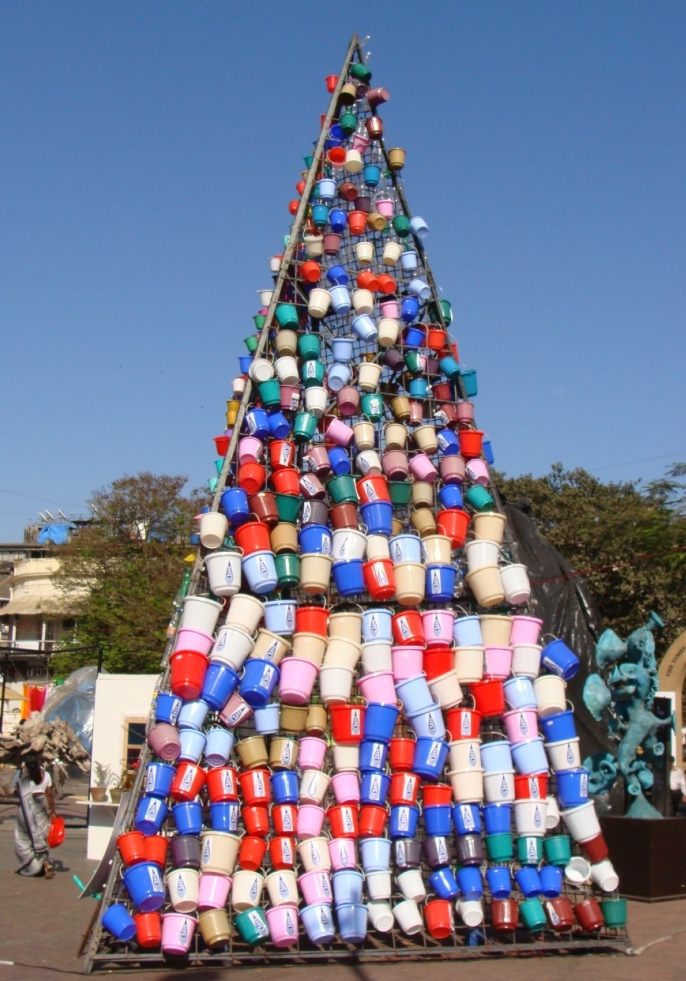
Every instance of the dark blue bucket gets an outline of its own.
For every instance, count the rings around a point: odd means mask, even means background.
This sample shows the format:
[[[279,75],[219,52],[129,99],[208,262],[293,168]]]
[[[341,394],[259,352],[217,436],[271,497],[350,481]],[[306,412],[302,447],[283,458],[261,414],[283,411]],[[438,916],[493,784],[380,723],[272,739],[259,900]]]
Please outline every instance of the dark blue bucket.
[[[136,924],[125,906],[121,904],[113,904],[106,911],[102,919],[102,926],[117,939],[123,941],[130,941],[136,934]]]
[[[419,311],[419,301],[414,297],[409,296],[402,299],[401,304],[401,317],[404,323],[409,324],[413,323],[416,319]]]
[[[221,662],[210,662],[206,672],[202,690],[201,697],[214,711],[221,711],[239,683],[239,675],[227,665]]]
[[[539,725],[543,736],[546,742],[557,742],[568,741],[577,738],[577,734],[574,719],[574,714],[572,710],[551,714],[539,719]]]
[[[340,596],[345,597],[349,597],[361,595],[365,590],[362,559],[355,559],[347,561],[341,561],[333,563],[332,568],[332,575],[336,589]]]
[[[409,327],[404,331],[403,342],[404,346],[410,348],[418,348],[423,346],[425,338],[424,335],[424,331],[418,327]]]
[[[334,141],[335,145],[341,145],[346,138],[346,136],[342,128],[339,124],[334,124],[330,127],[329,134],[329,138]]]
[[[352,468],[350,459],[346,451],[340,447],[332,447],[328,449],[328,454],[332,472],[337,476],[345,475],[350,473]]]
[[[231,488],[222,494],[220,500],[220,505],[226,516],[233,526],[238,526],[248,520],[250,516],[250,510],[247,493],[242,488]]]
[[[416,741],[415,745],[412,771],[427,780],[434,782],[440,779],[448,756],[449,748],[448,743],[427,737],[419,737]]]
[[[333,285],[346,285],[349,281],[349,275],[343,266],[339,264],[332,266],[327,270],[326,277],[329,282]]]
[[[451,822],[450,804],[424,807],[423,812],[426,831],[427,835],[433,836],[440,835],[449,835],[452,829]]]
[[[151,862],[140,862],[126,870],[123,877],[124,884],[134,905],[142,912],[151,912],[160,909],[164,903],[165,895],[164,881],[159,866]]]
[[[348,222],[346,212],[338,208],[334,208],[330,211],[329,218],[329,222],[332,232],[339,234],[343,234],[347,227]]]
[[[455,829],[458,836],[462,836],[482,833],[483,829],[479,804],[457,803],[452,806],[452,818]]]
[[[285,803],[297,804],[299,795],[299,780],[296,772],[289,770],[275,771],[271,774],[270,779],[273,797],[276,804],[287,804]]]
[[[491,803],[485,805],[483,809],[483,816],[485,828],[487,834],[496,834],[511,832],[512,815],[512,805],[509,803]]]
[[[146,794],[165,799],[169,794],[176,769],[173,765],[162,763],[148,763],[145,769],[145,783],[144,790]]]
[[[456,484],[445,484],[438,493],[438,497],[441,504],[444,508],[451,509],[458,508],[463,509],[463,497],[461,487]]]
[[[485,436],[482,442],[482,449],[483,455],[486,461],[489,466],[493,465],[495,461],[492,449],[491,439]]]
[[[253,355],[248,355],[244,356],[238,356],[240,373],[244,375],[248,373],[253,359]]]
[[[564,681],[568,681],[576,675],[580,667],[579,658],[562,640],[558,639],[549,643],[543,650],[541,656],[541,666],[548,672],[562,677]]]
[[[246,413],[244,427],[245,431],[250,435],[261,440],[265,440],[270,434],[268,415],[265,409],[259,408],[253,408]]]
[[[289,435],[291,430],[291,426],[282,411],[277,410],[269,414],[268,421],[271,434],[275,439],[286,439]]]
[[[380,770],[384,768],[388,752],[388,745],[381,741],[363,739],[360,744],[359,764],[359,768],[361,772],[372,770]]]
[[[435,870],[429,877],[428,882],[430,887],[440,899],[451,901],[457,898],[460,891],[460,887],[451,868],[448,866]]]
[[[240,815],[240,803],[237,801],[228,801],[224,802],[215,802],[209,804],[211,828],[217,831],[235,832],[238,828]]]
[[[158,693],[155,709],[155,718],[156,722],[165,722],[175,726],[177,721],[182,702],[180,698],[174,695],[166,693]]]
[[[459,455],[459,441],[456,433],[452,430],[447,428],[437,431],[436,438],[440,452],[446,456],[455,455]],[[460,505],[444,505],[447,507],[459,506]]]
[[[408,388],[409,395],[414,398],[425,399],[428,393],[428,380],[425,378],[413,378],[409,381]]]
[[[479,868],[475,866],[467,866],[460,869],[457,874],[457,880],[464,899],[468,901],[480,899],[483,894],[483,882],[481,872]]]
[[[364,739],[373,741],[389,743],[393,735],[395,725],[399,715],[399,710],[396,706],[386,705],[371,702],[367,704],[364,719]]]
[[[360,510],[363,522],[367,526],[368,534],[379,534],[390,536],[392,532],[393,510],[392,502],[380,501],[360,505]]]
[[[381,805],[385,804],[389,792],[391,779],[389,775],[380,770],[368,770],[362,773],[360,799],[362,804],[377,805]]]
[[[301,554],[309,554],[314,553],[330,555],[332,550],[332,534],[328,527],[322,524],[309,524],[302,527],[298,534],[298,543]]]
[[[565,809],[581,806],[588,801],[588,782],[589,772],[585,767],[571,770],[555,772],[560,806]]]
[[[426,600],[435,603],[448,603],[454,598],[455,586],[457,571],[455,565],[435,564],[426,567]]]
[[[525,865],[515,872],[515,877],[518,887],[526,899],[541,895],[542,887],[538,870],[535,865]]]
[[[202,830],[202,806],[199,801],[178,803],[172,807],[172,816],[178,831],[179,835],[199,835]]]
[[[486,875],[487,882],[493,899],[506,899],[510,897],[512,890],[512,880],[510,870],[508,866],[493,866],[487,870]]]
[[[393,805],[391,809],[390,817],[389,832],[391,839],[404,838],[413,838],[416,832],[420,813],[418,806],[408,805]]]
[[[158,797],[152,796],[143,796],[138,802],[134,824],[135,830],[140,831],[143,835],[148,836],[155,834],[159,831],[168,813],[168,807],[164,800]]]
[[[248,659],[245,663],[240,684],[240,695],[252,708],[265,706],[268,701],[278,682],[280,673],[278,668],[270,662],[255,658]]]
[[[563,883],[563,870],[560,866],[544,865],[539,869],[539,875],[542,893],[544,897],[549,899],[556,898],[560,895]]]

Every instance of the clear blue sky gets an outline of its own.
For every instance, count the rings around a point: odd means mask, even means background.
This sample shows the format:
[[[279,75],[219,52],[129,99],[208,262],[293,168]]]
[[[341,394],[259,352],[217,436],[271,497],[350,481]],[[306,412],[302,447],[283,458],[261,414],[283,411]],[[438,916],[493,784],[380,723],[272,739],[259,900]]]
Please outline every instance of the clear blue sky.
[[[242,339],[251,330],[258,289],[269,286],[268,257],[279,250],[290,220],[287,205],[327,104],[324,76],[338,71],[352,31],[368,34],[374,80],[392,93],[382,112],[390,142],[408,148],[405,184],[412,211],[426,218],[432,231],[425,244],[438,282],[454,306],[462,362],[479,370],[478,422],[491,434],[498,466],[511,474],[546,472],[554,461],[586,468],[607,479],[653,478],[672,460],[686,459],[684,359],[686,5],[681,2],[417,2],[324,4],[307,2],[41,2],[0,0],[0,307],[3,409],[0,510],[0,540],[17,540],[41,507],[78,514],[91,491],[128,472],[184,473],[197,485],[214,473],[212,435],[219,434]]]

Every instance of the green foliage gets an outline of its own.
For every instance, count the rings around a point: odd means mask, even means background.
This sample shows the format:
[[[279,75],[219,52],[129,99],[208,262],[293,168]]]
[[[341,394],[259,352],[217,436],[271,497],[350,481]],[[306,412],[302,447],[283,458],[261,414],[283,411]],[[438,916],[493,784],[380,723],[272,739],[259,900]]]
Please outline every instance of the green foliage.
[[[82,595],[77,615],[77,633],[79,644],[104,644],[103,666],[109,671],[128,673],[157,672],[166,642],[165,630],[171,615],[172,603],[183,575],[185,558],[189,551],[188,536],[192,529],[192,519],[204,502],[199,491],[182,494],[186,479],[182,476],[154,475],[148,472],[123,477],[93,494],[90,501],[97,519],[82,528],[69,544],[60,549],[60,571],[57,578],[58,586],[69,596]],[[81,666],[77,654],[56,652],[51,661],[51,670],[63,674]]]

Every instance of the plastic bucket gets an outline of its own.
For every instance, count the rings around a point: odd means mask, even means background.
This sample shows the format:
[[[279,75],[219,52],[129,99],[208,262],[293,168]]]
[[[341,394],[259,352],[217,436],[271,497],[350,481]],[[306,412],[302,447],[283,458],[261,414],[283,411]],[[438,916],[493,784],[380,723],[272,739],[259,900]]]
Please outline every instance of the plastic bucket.
[[[177,804],[172,807],[172,817],[176,826],[177,830],[180,835],[199,835],[202,829],[202,809],[201,804],[197,801],[190,801]],[[184,910],[187,912],[193,911],[191,910]]]
[[[515,872],[515,877],[518,887],[525,899],[530,899],[542,895],[542,887],[538,869],[532,865],[524,865]]]
[[[198,908],[199,890],[199,879],[200,873],[194,869],[175,869],[169,871],[166,877],[166,884],[170,902],[173,909],[177,912],[186,914],[195,912]]]
[[[514,857],[513,837],[511,833],[502,833],[497,835],[486,836],[485,841],[487,856],[491,862],[508,862]]]
[[[545,746],[552,769],[556,772],[580,768],[581,764],[580,745],[579,738],[565,740],[555,743],[548,742]]]
[[[502,681],[490,679],[472,683],[470,690],[475,702],[476,710],[485,718],[500,715],[504,712],[505,705]]]
[[[432,699],[424,675],[422,674],[405,680],[396,685],[395,689],[398,697],[402,704],[406,715],[413,715],[423,711],[432,706]]]
[[[239,684],[239,676],[229,665],[215,660],[208,665],[204,680],[201,694],[203,702],[213,711],[221,711],[227,702],[230,696]]]
[[[208,660],[206,656],[195,651],[177,651],[171,655],[170,662],[171,667],[170,678],[170,686],[173,694],[185,700],[197,699],[201,693],[208,664]]]
[[[357,945],[362,943],[367,935],[368,909],[363,903],[343,904],[336,903],[336,910],[339,935],[344,942]]]
[[[564,712],[567,706],[566,697],[566,686],[564,680],[556,675],[542,675],[533,681],[534,700],[540,717],[543,718],[550,714]]]
[[[589,771],[583,768],[556,772],[557,789],[560,806],[564,809],[572,809],[584,805],[588,800],[588,785]]]
[[[573,710],[567,710],[560,713],[551,713],[542,718],[540,724],[542,734],[547,743],[554,743],[573,740],[577,738],[577,733],[574,720],[574,714]]]
[[[435,781],[440,779],[448,756],[449,745],[441,740],[423,737],[417,739],[415,744],[412,765],[412,770],[421,777],[427,780]]]
[[[212,802],[218,802],[238,799],[237,784],[237,776],[236,771],[233,766],[219,765],[207,771],[206,781],[209,797]],[[215,730],[219,732],[226,732],[226,730]],[[233,733],[228,733],[229,736],[233,737]]]
[[[245,869],[240,869],[234,873],[231,894],[231,904],[234,911],[239,913],[258,906],[263,892],[265,881],[264,876],[256,871]]]
[[[205,783],[205,772],[193,762],[179,762],[170,790],[170,795],[175,802],[193,801],[199,794]]]
[[[402,872],[396,876],[396,881],[404,898],[412,901],[416,903],[422,902],[426,897],[426,891],[421,873],[418,869],[411,868]]]
[[[126,942],[130,941],[136,934],[136,923],[125,906],[122,904],[112,904],[105,912],[102,919],[102,926],[118,940]]]
[[[405,900],[393,906],[393,915],[401,931],[408,936],[413,936],[422,931],[423,927],[423,922],[420,910],[416,902],[409,900]]]
[[[354,771],[343,771],[333,775],[331,779],[331,787],[337,804],[358,804],[360,799],[360,781],[359,774]]]
[[[521,774],[540,774],[548,772],[548,763],[541,736],[515,744],[511,746],[513,760],[516,770]]]
[[[389,829],[389,834],[392,839],[403,838],[414,838],[416,833],[420,812],[419,807],[410,805],[396,805],[391,807]]]
[[[327,748],[326,740],[315,737],[307,736],[300,739],[299,762],[299,767],[301,770],[312,769],[321,770],[324,761]]]
[[[365,740],[369,740],[381,742],[390,742],[399,713],[399,709],[393,704],[385,704],[374,701],[369,701],[364,714],[364,723],[363,730]]]
[[[393,679],[396,683],[404,681],[410,678],[416,677],[422,674],[424,649],[423,646],[403,645],[398,645],[391,648],[392,671]]]
[[[473,740],[477,740],[479,737],[481,718],[481,714],[474,710],[460,707],[446,711],[446,725],[454,740],[460,740],[464,739]]]
[[[390,785],[390,776],[380,771],[374,770],[367,770],[362,775],[360,794],[360,800],[363,805],[378,804],[385,804]]]
[[[577,842],[585,842],[598,836],[601,832],[593,801],[590,800],[579,806],[561,812],[562,819],[572,839]]]
[[[504,601],[505,597],[500,578],[498,566],[492,565],[467,573],[465,578],[478,604],[484,607],[489,608],[500,605]]]
[[[379,770],[384,768],[388,752],[388,748],[387,744],[379,741],[363,740],[360,744],[358,749],[359,753],[359,760],[358,764],[361,772],[372,770]]]
[[[291,656],[284,661],[281,667],[281,675],[279,685],[280,700],[285,704],[298,705],[305,705],[310,699],[319,670],[318,665],[302,658]]]
[[[503,716],[503,720],[507,736],[511,743],[515,744],[528,739],[536,738],[538,734],[538,716],[535,709],[519,709],[505,712]]]
[[[411,770],[413,765],[415,748],[415,739],[404,737],[400,737],[391,739],[389,747],[389,761],[393,772],[405,773]]]
[[[536,703],[535,688],[530,679],[527,678],[515,677],[504,682],[503,687],[506,702],[511,710],[524,710],[536,707]]]
[[[448,647],[452,644],[455,615],[453,611],[437,609],[422,611],[422,624],[425,642],[428,647]]]
[[[446,603],[452,600],[455,590],[457,570],[454,565],[431,565],[426,568],[425,575],[425,588],[427,600],[432,603]]]
[[[365,706],[358,704],[331,705],[330,713],[333,738],[338,742],[344,743],[353,742],[359,742],[363,739],[364,728]]]
[[[142,912],[150,912],[160,909],[164,903],[165,897],[164,883],[159,867],[153,862],[141,862],[127,869],[123,876],[124,885],[134,905]]]
[[[360,510],[363,521],[367,527],[369,534],[375,534],[390,535],[392,531],[393,505],[388,501],[378,501],[373,503],[362,504]],[[357,517],[355,517],[355,524],[357,521]]]
[[[478,803],[457,803],[452,806],[451,810],[451,814],[455,830],[458,836],[481,834],[483,829],[480,809]]]
[[[544,669],[550,673],[556,675],[567,682],[576,675],[580,667],[580,661],[576,654],[561,640],[557,639],[547,644],[543,649],[541,662]]]
[[[616,896],[605,898],[599,902],[599,907],[606,927],[610,929],[621,929],[626,926],[627,918],[627,899]]]
[[[283,636],[291,636],[295,631],[297,604],[295,600],[290,600],[280,599],[269,601],[264,605],[264,620],[266,629],[271,632]]]
[[[269,754],[269,763],[273,770],[278,771],[282,769],[289,770],[296,765],[298,754],[298,745],[293,737],[285,736],[277,736],[270,741]],[[283,801],[277,801],[278,804]]]
[[[515,787],[515,796],[517,800],[545,800],[547,797],[548,773],[543,774],[529,775],[518,775],[514,777]]]
[[[158,911],[149,913],[136,913],[133,918],[136,926],[136,942],[144,949],[160,947],[162,937],[162,932],[161,917]]]
[[[540,868],[539,873],[542,894],[547,898],[555,898],[559,896],[563,885],[563,873],[561,868],[551,865],[545,865]]]
[[[546,801],[528,800],[516,800],[514,804],[514,821],[517,834],[524,837],[542,837],[546,832],[546,815],[547,805]]]
[[[512,658],[511,671],[514,676],[521,676],[534,680],[539,675],[542,648],[538,645],[528,644],[517,644],[512,646]]]
[[[581,927],[584,932],[595,932],[604,926],[603,914],[600,906],[594,897],[588,897],[573,907],[573,911]]]
[[[453,637],[458,647],[483,647],[484,645],[480,623],[480,619],[477,615],[459,617],[455,619],[453,629]]]
[[[476,803],[482,801],[484,797],[484,777],[483,770],[479,768],[470,768],[462,770],[452,770],[447,773],[452,785],[454,798],[459,803]]]
[[[513,765],[510,742],[506,740],[495,740],[485,743],[481,747],[481,759],[485,773],[511,772],[513,769]]]
[[[234,923],[242,939],[251,946],[262,946],[269,936],[269,930],[264,910],[260,908],[247,908],[234,917]]]
[[[491,773],[485,774],[483,779],[485,800],[490,803],[505,802],[514,802],[515,798],[514,789],[514,773],[505,771]]]

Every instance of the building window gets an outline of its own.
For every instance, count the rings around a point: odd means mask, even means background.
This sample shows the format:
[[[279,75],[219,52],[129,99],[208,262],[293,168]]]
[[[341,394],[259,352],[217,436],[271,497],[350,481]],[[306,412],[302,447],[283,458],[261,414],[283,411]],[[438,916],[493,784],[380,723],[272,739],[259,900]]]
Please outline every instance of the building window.
[[[142,747],[145,742],[146,719],[125,719],[124,723],[125,741],[123,759],[125,761],[127,769],[131,769],[138,761]]]

